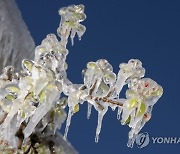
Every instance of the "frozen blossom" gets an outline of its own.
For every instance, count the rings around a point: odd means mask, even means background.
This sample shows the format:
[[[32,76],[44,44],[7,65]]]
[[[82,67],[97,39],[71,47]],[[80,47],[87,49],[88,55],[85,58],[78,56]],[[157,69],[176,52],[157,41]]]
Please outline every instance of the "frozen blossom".
[[[57,31],[59,36],[61,37],[61,45],[62,43],[65,47],[66,46],[68,37],[70,36],[72,45],[74,44],[74,38],[77,33],[78,36],[80,41],[82,36],[85,33],[86,29],[86,27],[79,23],[86,19],[86,15],[84,13],[84,6],[82,5],[72,5],[67,7],[61,8],[59,11],[60,16],[61,14],[61,20],[60,25]]]
[[[132,147],[136,136],[145,124],[151,117],[153,107],[158,100],[162,96],[163,88],[150,78],[143,78],[145,74],[145,70],[142,65],[141,61],[137,59],[132,59],[125,63],[120,64],[120,69],[116,76],[111,64],[106,59],[101,59],[94,62],[89,62],[83,72],[84,83],[80,84],[73,84],[67,77],[67,69],[66,58],[69,52],[66,46],[70,36],[72,43],[76,33],[80,39],[85,31],[85,27],[80,23],[86,18],[83,5],[73,5],[59,9],[61,20],[58,30],[58,34],[61,39],[59,41],[55,34],[49,34],[35,50],[35,56],[34,60],[23,59],[22,64],[22,70],[18,73],[14,72],[13,67],[8,66],[4,69],[4,73],[0,77],[0,138],[3,143],[8,143],[9,149],[13,151],[24,150],[23,152],[31,152],[35,149],[40,153],[47,153],[51,152],[60,153],[61,148],[56,145],[55,139],[60,128],[67,116],[64,139],[66,139],[68,134],[73,115],[79,111],[79,105],[86,103],[88,104],[87,118],[90,118],[92,107],[98,112],[98,119],[95,138],[95,142],[98,142],[102,126],[102,120],[110,107],[113,111],[118,108],[117,115],[117,119],[120,120],[122,125],[127,124],[130,128],[128,146]],[[126,92],[126,98],[120,98],[120,93],[124,85],[128,85]],[[67,106],[69,110],[67,115],[64,110]],[[32,140],[37,142],[34,145],[30,144]],[[62,92],[67,97],[61,97]],[[6,147],[0,147],[2,151]],[[49,136],[49,140],[45,139]]]

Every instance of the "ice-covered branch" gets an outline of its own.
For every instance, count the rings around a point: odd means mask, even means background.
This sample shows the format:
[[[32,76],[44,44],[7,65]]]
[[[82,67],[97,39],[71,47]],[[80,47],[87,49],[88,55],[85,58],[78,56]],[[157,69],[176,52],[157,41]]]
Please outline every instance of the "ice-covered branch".
[[[84,82],[81,84],[74,84],[68,79],[66,71],[67,69],[66,58],[69,52],[67,48],[68,38],[70,37],[73,45],[73,39],[76,34],[81,38],[85,31],[85,27],[80,23],[86,18],[83,5],[73,5],[59,9],[59,13],[61,16],[61,21],[57,31],[60,38],[60,40],[53,34],[49,34],[35,50],[35,56],[34,60],[30,60],[24,59],[22,62],[22,69],[20,73],[15,73],[13,67],[6,67],[3,74],[0,77],[0,105],[2,121],[0,128],[0,135],[3,141],[7,141],[12,147],[18,147],[18,139],[21,139],[20,148],[26,151],[32,151],[45,150],[42,152],[46,153],[54,151],[57,153],[62,149],[56,145],[56,135],[61,125],[66,118],[66,114],[63,109],[67,106],[69,109],[66,124],[64,139],[66,139],[73,115],[79,111],[79,104],[88,103],[88,118],[90,118],[91,108],[94,107],[98,113],[98,124],[97,124],[95,141],[98,142],[99,137],[102,125],[103,118],[110,107],[113,111],[118,108],[117,116],[118,120],[121,119],[122,125],[127,124],[130,128],[128,146],[132,147],[136,136],[142,128],[146,122],[150,119],[153,106],[158,100],[162,96],[163,90],[156,82],[149,78],[143,78],[145,74],[145,70],[142,66],[142,63],[137,59],[132,59],[125,63],[120,64],[120,69],[117,75],[113,72],[113,68],[107,60],[101,59],[95,62],[89,62],[83,72],[84,78]],[[125,98],[119,98],[119,95],[124,85],[128,85]],[[23,138],[18,137],[14,138],[15,133],[21,128],[22,130]],[[63,92],[67,96],[64,98],[60,98]],[[36,141],[37,145],[31,144],[31,140]]]

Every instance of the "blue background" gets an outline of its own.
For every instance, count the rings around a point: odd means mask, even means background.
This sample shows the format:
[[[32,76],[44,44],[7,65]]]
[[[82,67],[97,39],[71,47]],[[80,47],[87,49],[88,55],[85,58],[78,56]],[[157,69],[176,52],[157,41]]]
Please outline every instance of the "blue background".
[[[84,4],[86,8],[87,19],[83,23],[88,29],[80,42],[76,37],[74,46],[68,45],[70,52],[67,59],[69,65],[68,72],[69,79],[76,83],[82,83],[81,69],[85,68],[87,62],[103,58],[107,59],[113,66],[116,73],[118,72],[119,64],[127,61],[132,58],[137,58],[141,60],[146,70],[146,77],[150,77],[163,86],[164,90],[163,96],[154,107],[152,119],[145,125],[141,132],[147,132],[154,137],[162,136],[167,137],[180,137],[180,126],[179,122],[180,98],[179,88],[180,84],[179,80],[180,74],[180,63],[179,59],[180,45],[180,1],[176,0],[126,0],[50,0],[16,0],[19,6],[25,21],[37,45],[40,44],[41,40],[49,33],[56,33],[60,18],[57,12],[60,7],[66,6],[72,4]],[[135,144],[133,149],[126,147],[129,128],[126,126],[122,126],[116,118],[116,112],[109,110],[104,119],[99,143],[97,145],[94,141],[97,119],[97,112],[93,109],[92,115],[90,120],[86,120],[87,104],[81,106],[80,112],[73,117],[68,136],[69,140],[76,149],[82,154],[157,154],[161,153],[166,154],[180,154],[180,144],[155,144],[151,143],[143,149],[138,149]],[[64,132],[64,125],[61,131]]]

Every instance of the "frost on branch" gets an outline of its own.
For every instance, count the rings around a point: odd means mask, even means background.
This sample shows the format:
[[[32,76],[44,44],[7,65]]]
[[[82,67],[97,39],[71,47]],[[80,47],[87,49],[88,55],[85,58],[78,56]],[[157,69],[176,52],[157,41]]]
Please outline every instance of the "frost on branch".
[[[22,64],[22,70],[18,73],[14,72],[14,68],[9,66],[4,69],[4,73],[0,77],[0,114],[1,118],[0,123],[0,137],[3,143],[8,143],[9,150],[12,150],[27,153],[31,152],[56,153],[63,153],[63,148],[56,144],[56,139],[61,125],[66,118],[66,114],[64,108],[68,105],[69,111],[67,116],[64,139],[66,139],[71,122],[72,116],[79,111],[79,104],[88,103],[88,110],[87,117],[90,118],[91,108],[94,107],[98,113],[98,124],[97,124],[95,141],[98,142],[102,124],[103,118],[110,107],[113,111],[118,107],[117,118],[123,125],[127,124],[130,128],[128,146],[132,147],[136,136],[145,124],[151,117],[152,108],[161,96],[164,90],[154,81],[148,78],[144,78],[145,71],[140,61],[136,59],[132,59],[125,63],[120,64],[120,69],[117,75],[113,72],[113,68],[106,59],[101,59],[95,62],[89,62],[86,69],[83,70],[84,80],[83,84],[73,84],[67,77],[66,69],[67,71],[66,57],[69,52],[66,47],[69,37],[73,40],[76,33],[80,37],[85,33],[85,27],[80,23],[86,18],[83,5],[73,5],[58,10],[61,17],[60,25],[57,31],[61,39],[60,42],[54,34],[49,34],[35,50],[35,56],[34,60],[23,59]],[[119,95],[124,85],[129,85],[126,94],[126,98],[120,98]],[[60,97],[63,92],[67,97]],[[4,150],[2,146],[1,151]]]

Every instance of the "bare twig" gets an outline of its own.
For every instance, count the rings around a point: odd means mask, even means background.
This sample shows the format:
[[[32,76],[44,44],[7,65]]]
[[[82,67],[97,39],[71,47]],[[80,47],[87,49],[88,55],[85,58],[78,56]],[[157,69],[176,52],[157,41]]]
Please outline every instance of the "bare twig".
[[[21,149],[22,147],[23,142],[24,138],[23,129],[24,131],[25,125],[26,124],[22,123],[19,129],[15,135],[16,136],[17,136],[19,140],[18,143],[18,149]]]
[[[101,100],[104,102],[110,103],[121,107],[124,105],[122,103],[111,99],[109,99],[105,97],[101,98],[98,99]]]
[[[28,154],[29,153],[32,146],[31,143],[28,148],[24,153],[24,154]]]
[[[89,92],[89,95],[92,95],[93,92],[97,83],[97,80],[95,80],[95,82]]]
[[[50,140],[49,145],[50,154],[56,154],[55,149],[54,145],[55,147],[55,144],[52,140],[51,142]]]

